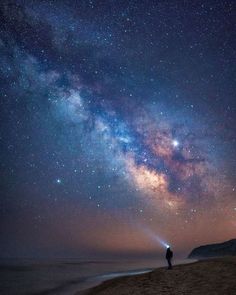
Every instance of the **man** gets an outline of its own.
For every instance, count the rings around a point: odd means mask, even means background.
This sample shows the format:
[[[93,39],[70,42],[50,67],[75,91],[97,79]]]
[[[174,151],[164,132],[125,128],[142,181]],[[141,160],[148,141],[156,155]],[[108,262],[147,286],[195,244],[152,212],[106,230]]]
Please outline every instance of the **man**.
[[[168,245],[166,253],[166,257],[168,264],[168,269],[172,269],[172,265],[171,261],[173,257],[173,253],[170,248]]]

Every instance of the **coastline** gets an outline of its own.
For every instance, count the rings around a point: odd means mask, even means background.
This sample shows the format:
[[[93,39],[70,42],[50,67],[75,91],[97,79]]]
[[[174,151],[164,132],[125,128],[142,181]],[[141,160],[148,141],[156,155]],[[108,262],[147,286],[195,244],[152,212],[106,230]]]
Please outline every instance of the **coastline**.
[[[1,294],[17,295],[34,294],[48,294],[69,295],[88,290],[110,279],[127,276],[140,274],[151,271],[164,265],[165,261],[163,260],[148,260],[144,259],[138,260],[120,260],[88,261],[84,261],[73,259],[67,259],[63,258],[55,259],[28,259],[24,258],[18,259],[15,258],[11,259],[1,259],[0,271],[1,275],[0,284],[1,284],[0,291]],[[184,263],[188,260],[180,260],[175,263]]]
[[[152,272],[159,269],[166,269],[167,267],[168,266],[164,266],[164,263],[159,266],[154,267],[150,268],[135,269],[131,270],[115,272],[108,273],[103,275],[99,275],[95,277],[92,277],[86,280],[87,283],[91,282],[91,287],[77,291],[76,295],[85,295],[95,288],[102,285],[104,283],[118,279],[122,278],[131,277],[148,273]],[[197,262],[199,260],[193,259],[178,259],[180,260],[176,260],[175,266],[190,264]]]
[[[102,282],[101,284],[85,291],[75,293],[78,295],[110,295],[128,295],[132,294],[136,295],[147,294],[168,294],[175,295],[185,294],[224,295],[231,295],[236,294],[236,256],[227,256],[229,257],[207,259],[201,260],[187,264],[183,264],[175,265],[172,271],[162,267],[147,273],[129,276],[124,276]]]
[[[157,269],[164,268],[167,266],[163,266],[167,263],[163,259],[161,264],[159,260],[160,265],[158,266],[149,267],[141,268],[137,268],[126,270],[122,270],[114,272],[107,272],[107,273],[86,279],[85,282],[87,285],[91,285],[89,287],[83,288],[77,291],[76,295],[85,294],[90,290],[96,287],[101,285],[102,283],[119,278],[130,277],[137,275],[148,273],[149,273]],[[189,264],[198,261],[195,259],[177,259],[175,265]]]

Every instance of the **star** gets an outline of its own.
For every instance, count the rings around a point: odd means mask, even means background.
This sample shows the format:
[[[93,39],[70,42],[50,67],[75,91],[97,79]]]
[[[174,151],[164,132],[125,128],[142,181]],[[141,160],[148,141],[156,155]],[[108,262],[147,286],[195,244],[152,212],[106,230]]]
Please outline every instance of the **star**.
[[[59,177],[57,180],[56,178],[56,183],[59,184],[61,184],[62,181]]]
[[[175,147],[178,147],[179,145],[179,141],[175,139],[172,141],[172,145]]]

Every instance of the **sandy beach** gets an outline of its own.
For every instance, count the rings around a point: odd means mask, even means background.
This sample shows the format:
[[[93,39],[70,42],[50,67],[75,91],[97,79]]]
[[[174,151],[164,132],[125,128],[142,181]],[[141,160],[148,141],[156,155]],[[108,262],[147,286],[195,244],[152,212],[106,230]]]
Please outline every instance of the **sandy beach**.
[[[131,295],[156,294],[187,295],[191,294],[196,295],[236,295],[236,257],[224,257],[199,261],[194,263],[174,266],[173,270],[168,270],[165,268],[160,268],[146,274],[125,277],[113,279],[102,283],[102,284],[91,289],[84,294],[91,295]]]

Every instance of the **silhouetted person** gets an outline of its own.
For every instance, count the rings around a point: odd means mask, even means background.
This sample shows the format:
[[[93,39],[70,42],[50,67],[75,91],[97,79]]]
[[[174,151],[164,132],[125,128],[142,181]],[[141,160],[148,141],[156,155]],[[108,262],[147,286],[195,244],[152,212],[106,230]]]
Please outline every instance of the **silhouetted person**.
[[[168,247],[166,253],[166,257],[168,264],[168,269],[172,269],[172,265],[171,261],[173,257],[173,253],[170,248],[171,247]]]

